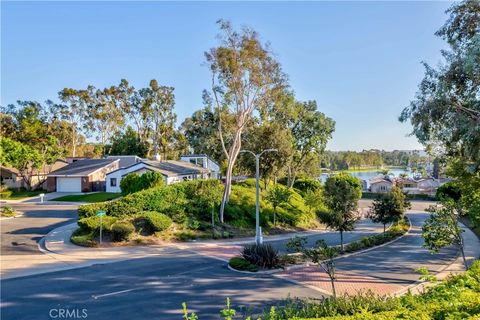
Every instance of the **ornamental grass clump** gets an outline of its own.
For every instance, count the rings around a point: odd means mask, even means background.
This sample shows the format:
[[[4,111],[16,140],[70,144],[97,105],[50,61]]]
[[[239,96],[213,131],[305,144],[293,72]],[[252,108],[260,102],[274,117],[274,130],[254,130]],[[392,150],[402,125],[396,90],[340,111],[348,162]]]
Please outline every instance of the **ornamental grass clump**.
[[[261,268],[268,269],[276,268],[279,264],[279,258],[278,251],[271,246],[272,245],[268,244],[254,244],[245,246],[241,254],[243,258],[251,263],[256,265]]]

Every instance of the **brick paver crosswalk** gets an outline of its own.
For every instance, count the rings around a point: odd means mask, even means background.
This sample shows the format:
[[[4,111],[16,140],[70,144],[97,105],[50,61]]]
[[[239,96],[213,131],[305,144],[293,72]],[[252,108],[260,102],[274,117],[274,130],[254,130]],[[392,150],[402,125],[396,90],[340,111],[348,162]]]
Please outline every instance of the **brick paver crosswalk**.
[[[336,275],[335,289],[336,288],[337,295],[351,294],[350,295],[360,292],[365,292],[369,290],[378,295],[390,295],[403,288],[401,285],[386,282],[382,279],[351,272],[339,271]],[[287,270],[277,273],[275,276],[289,280],[293,280],[297,282],[311,287],[318,288],[320,291],[332,293],[331,283],[327,274],[316,266],[304,266],[304,267]]]

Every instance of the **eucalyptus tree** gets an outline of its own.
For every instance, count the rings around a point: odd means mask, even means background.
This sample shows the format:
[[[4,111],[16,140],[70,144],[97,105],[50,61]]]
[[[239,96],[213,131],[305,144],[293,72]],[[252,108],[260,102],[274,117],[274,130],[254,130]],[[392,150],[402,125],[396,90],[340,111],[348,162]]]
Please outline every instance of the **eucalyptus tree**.
[[[245,28],[239,32],[235,31],[229,22],[222,20],[218,22],[221,32],[219,36],[220,44],[205,53],[207,63],[211,72],[211,92],[215,107],[219,115],[218,128],[221,146],[228,163],[226,173],[226,179],[224,193],[220,209],[220,220],[224,223],[224,209],[229,200],[234,166],[242,146],[242,136],[246,125],[250,122],[254,112],[263,110],[275,100],[277,96],[286,89],[286,77],[282,71],[281,67],[272,54],[267,46],[261,43],[257,33],[251,29]],[[224,138],[222,112],[226,108],[235,116],[235,124],[234,133],[231,143],[227,143]]]
[[[447,11],[449,18],[444,25],[436,34],[448,43],[450,49],[442,51],[444,61],[439,67],[435,68],[424,63],[425,75],[419,86],[416,94],[409,106],[404,109],[399,119],[403,122],[410,121],[413,126],[413,133],[419,141],[430,149],[444,156],[463,159],[466,164],[473,163],[475,172],[480,170],[480,105],[480,2],[476,0],[467,0],[455,4]]]
[[[317,103],[313,101],[302,102],[296,101],[293,95],[284,95],[282,100],[271,109],[270,113],[273,121],[277,121],[283,125],[291,131],[292,138],[292,151],[287,166],[287,186],[292,187],[299,172],[309,167],[310,164],[314,163],[319,166],[320,157],[324,150],[328,141],[334,132],[335,122],[324,114],[318,110]]]
[[[88,100],[89,106],[89,111],[91,122],[97,133],[97,140],[99,140],[102,148],[102,155],[106,154],[105,147],[119,127],[124,124],[125,120],[124,113],[120,104],[120,101],[117,96],[117,88],[114,86],[104,89],[97,89],[90,87]]]
[[[91,123],[89,120],[88,105],[90,96],[88,90],[78,90],[70,88],[63,88],[58,94],[62,103],[57,105],[56,106],[56,113],[59,118],[66,121],[70,125],[71,133],[71,148],[72,156],[75,157],[78,143],[83,131],[87,136],[89,132],[85,130]]]
[[[150,83],[149,87],[140,89],[139,91],[140,103],[140,118],[145,127],[141,129],[143,135],[148,134],[150,139],[153,141],[153,152],[156,153],[161,152],[165,158],[168,150],[171,145],[175,135],[175,127],[176,115],[173,110],[175,104],[174,87],[160,86],[154,78]]]

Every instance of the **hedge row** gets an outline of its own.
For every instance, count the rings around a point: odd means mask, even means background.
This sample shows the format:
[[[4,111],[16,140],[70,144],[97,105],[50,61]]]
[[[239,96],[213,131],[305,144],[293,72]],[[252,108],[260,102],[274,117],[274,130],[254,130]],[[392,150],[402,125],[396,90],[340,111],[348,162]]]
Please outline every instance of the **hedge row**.
[[[209,189],[209,194],[213,190],[221,195],[223,191],[223,186],[219,180],[194,180],[145,190],[128,195],[120,199],[109,202],[84,205],[78,209],[79,218],[94,216],[100,210],[105,211],[108,216],[120,217],[133,216],[145,211],[154,211],[162,213],[169,217],[176,223],[189,223],[193,221],[211,223],[211,206],[208,199],[205,195],[205,190]],[[255,223],[255,189],[253,180],[247,181],[233,185],[230,200],[225,210],[225,219],[227,223],[239,227],[252,227]],[[305,204],[301,195],[293,190],[290,202],[277,208],[277,221],[287,225],[303,227],[313,227],[318,223],[315,214],[309,211]],[[273,220],[273,208],[262,195],[260,204],[262,213],[261,218],[261,224],[265,226]],[[264,189],[261,194],[265,195]]]
[[[359,240],[352,242],[345,246],[345,252],[349,253],[361,250],[380,245],[387,242],[391,241],[396,238],[406,233],[410,226],[409,222],[407,218],[403,218],[403,219],[397,222],[389,229],[383,234],[379,234],[363,238]]]

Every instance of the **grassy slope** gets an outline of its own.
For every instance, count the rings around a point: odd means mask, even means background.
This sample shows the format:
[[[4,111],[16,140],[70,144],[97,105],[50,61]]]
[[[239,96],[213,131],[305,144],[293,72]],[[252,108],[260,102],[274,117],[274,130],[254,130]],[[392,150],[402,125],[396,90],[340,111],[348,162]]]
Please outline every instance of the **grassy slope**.
[[[57,198],[49,200],[52,201],[58,201],[79,202],[87,202],[91,203],[100,202],[111,200],[120,197],[121,195],[122,194],[118,193],[98,192],[98,193],[87,194],[77,195],[70,195],[64,196]]]

